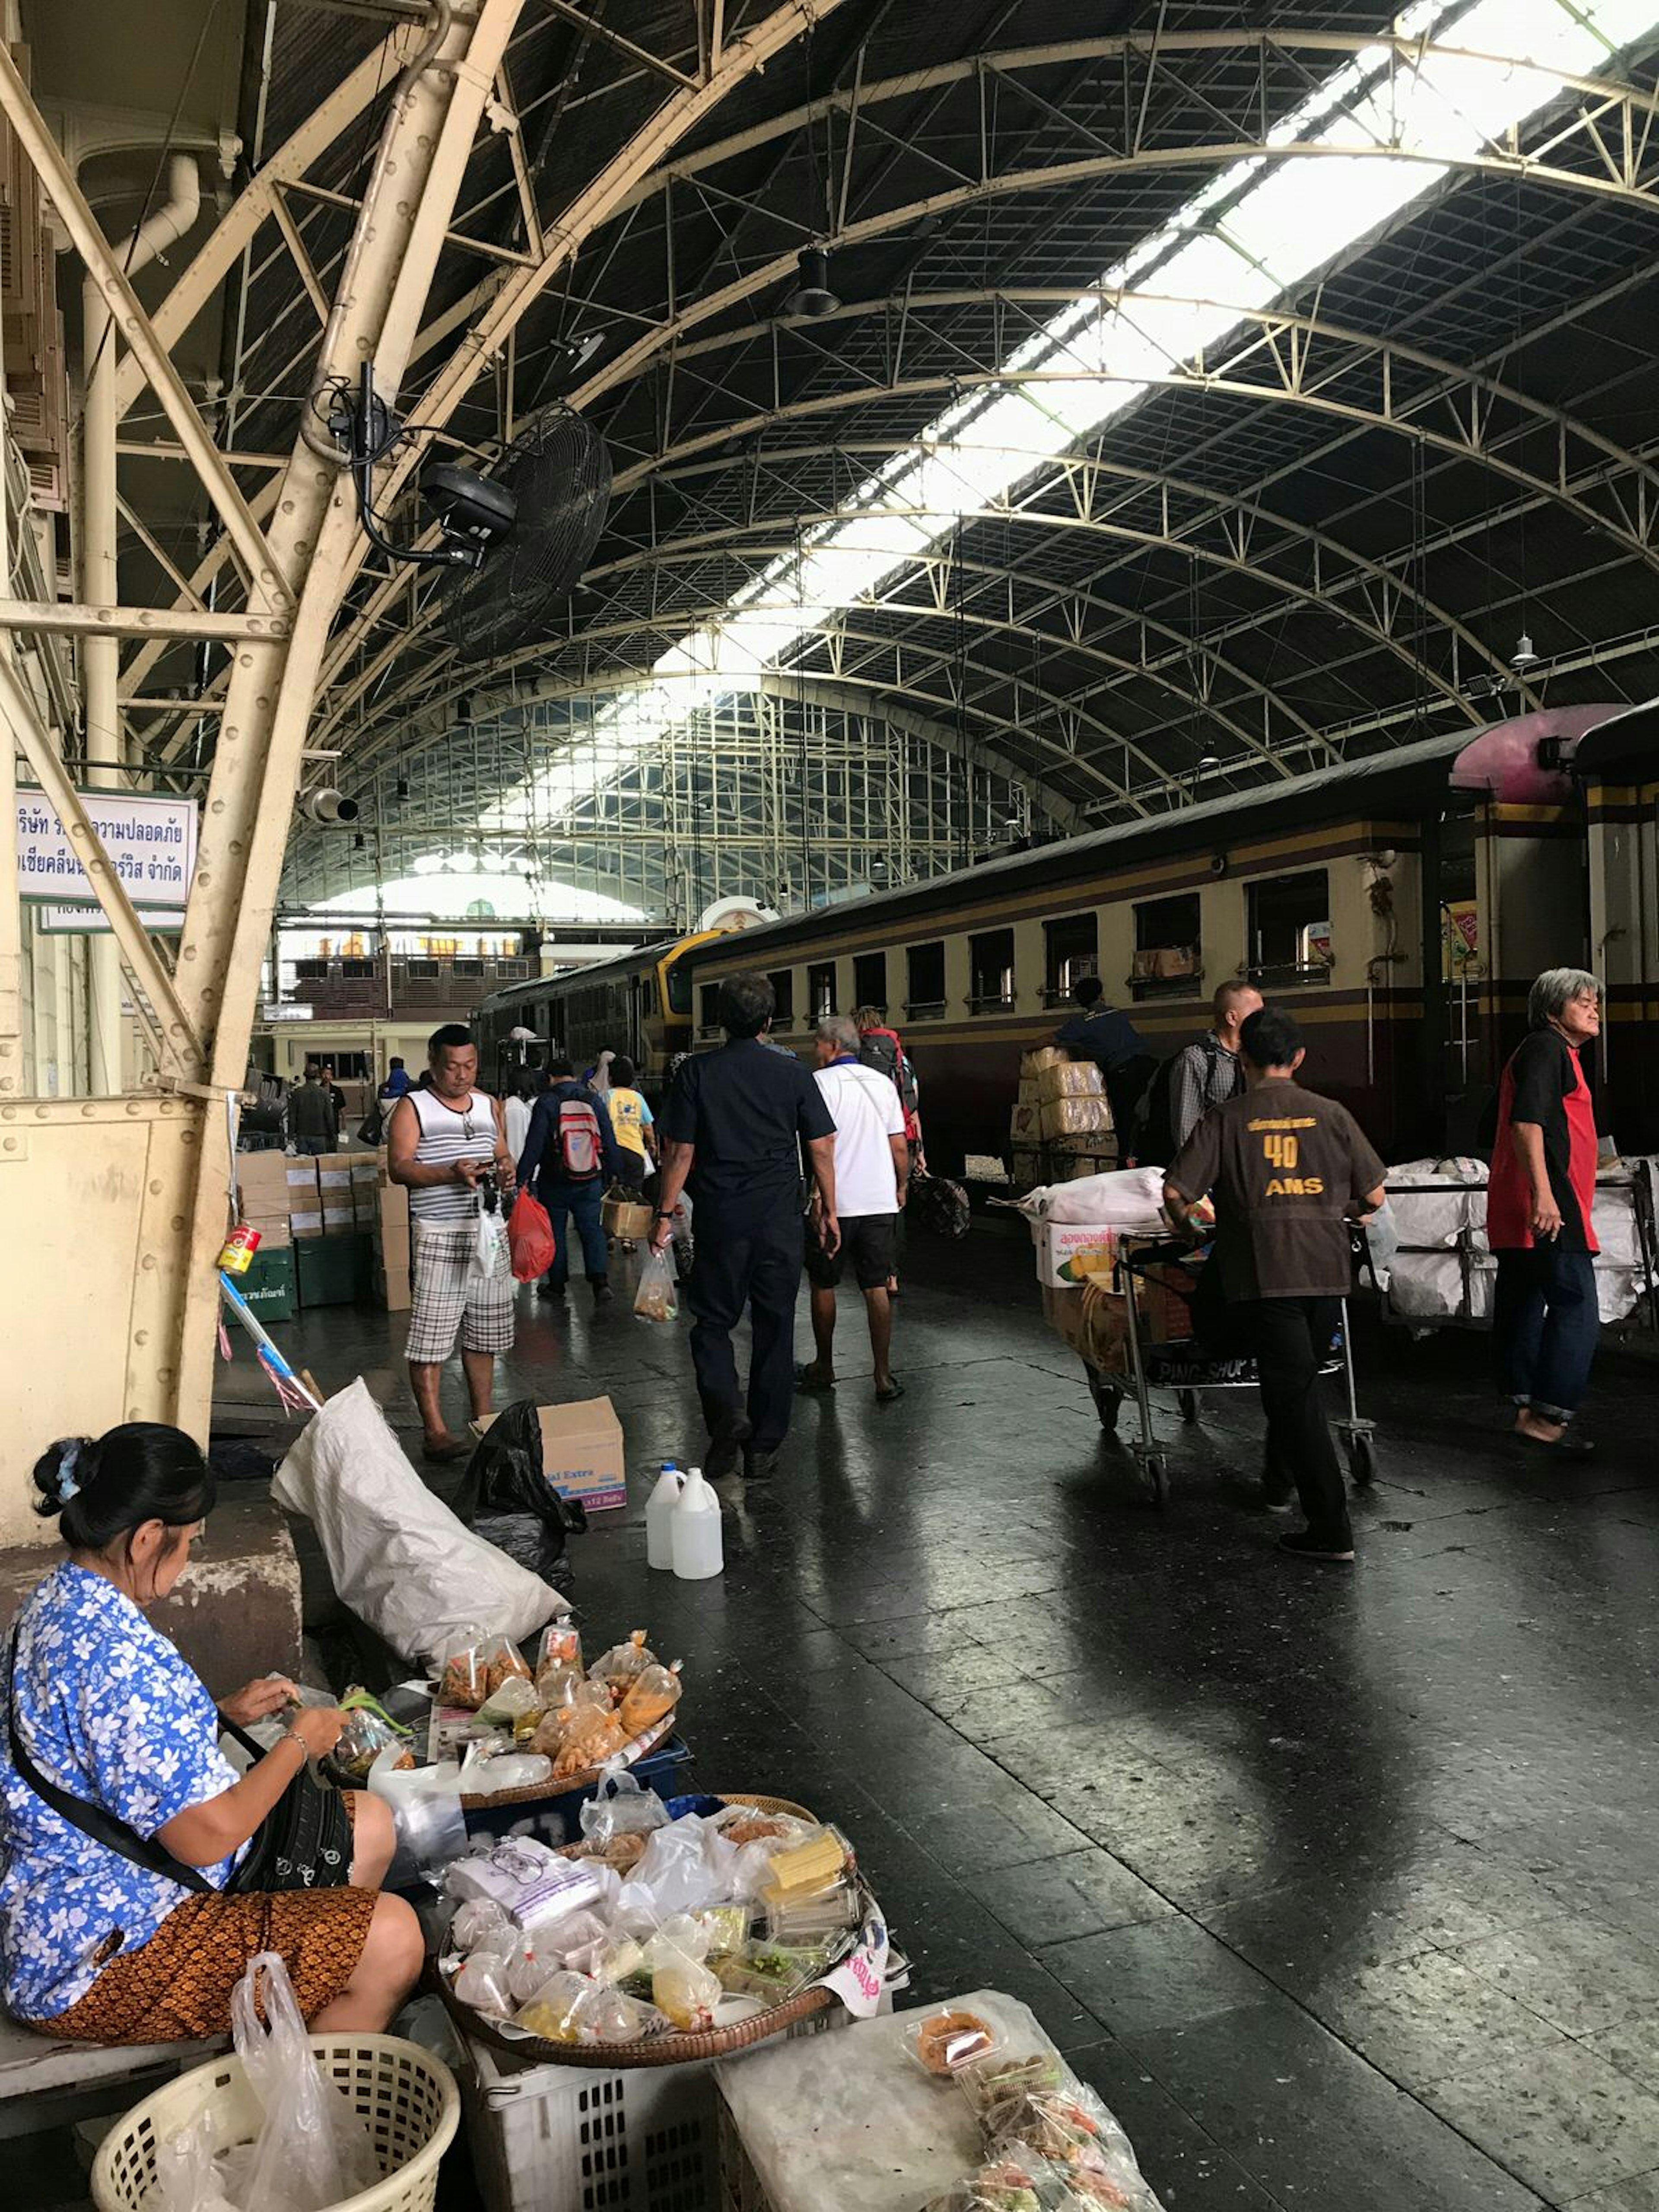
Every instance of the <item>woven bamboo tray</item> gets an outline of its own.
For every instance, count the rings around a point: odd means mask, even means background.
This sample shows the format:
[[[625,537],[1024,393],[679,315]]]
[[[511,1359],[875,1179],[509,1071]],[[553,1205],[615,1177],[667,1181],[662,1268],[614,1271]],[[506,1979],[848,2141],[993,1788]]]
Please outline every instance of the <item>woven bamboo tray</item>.
[[[456,1997],[450,1978],[434,1966],[430,1973],[441,1998],[463,2033],[475,2036],[520,2063],[547,2063],[617,2071],[634,2068],[666,2066],[726,2057],[777,2035],[836,2003],[833,1992],[816,1985],[744,2021],[703,2031],[678,2033],[628,2043],[586,2046],[560,2044],[526,2035],[510,2035]],[[745,1792],[722,1796],[721,1804],[742,1804],[763,1813],[782,1814],[811,1821],[817,1816],[790,1800]],[[580,1846],[568,1846],[561,1856],[574,1856]]]

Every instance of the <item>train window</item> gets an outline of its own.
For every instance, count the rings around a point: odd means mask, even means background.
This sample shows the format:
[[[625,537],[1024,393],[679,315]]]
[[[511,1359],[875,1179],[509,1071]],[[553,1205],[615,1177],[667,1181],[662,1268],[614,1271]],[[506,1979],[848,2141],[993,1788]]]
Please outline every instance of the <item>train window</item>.
[[[908,995],[904,1012],[911,1018],[941,1016],[945,1009],[945,958],[943,941],[937,942],[908,947],[907,956]]]
[[[346,957],[341,963],[342,980],[372,980],[377,975],[379,963],[372,958]]]
[[[683,1018],[689,1018],[692,1011],[692,981],[688,970],[678,963],[667,969],[666,988],[669,1011],[672,1014]]]
[[[887,995],[886,954],[884,950],[854,956],[853,969],[854,981],[854,1002],[855,1007],[870,1007],[885,1016]]]
[[[1014,933],[1012,927],[969,935],[969,1010],[975,1012],[1012,1009],[1015,1003],[1014,964]]]
[[[815,1024],[837,1013],[835,963],[831,962],[810,965],[807,971],[807,1002],[810,1018]]]
[[[1142,902],[1133,908],[1135,938],[1130,980],[1133,998],[1138,1000],[1158,997],[1190,995],[1193,985],[1201,979],[1200,904],[1197,892]]]
[[[297,959],[295,964],[296,981],[313,981],[327,979],[329,972],[329,963],[327,958],[307,958]]]
[[[719,985],[715,983],[704,983],[700,990],[699,1035],[707,1037],[716,1036],[720,1032],[719,1009]]]
[[[1327,871],[1322,869],[1260,879],[1248,885],[1249,974],[1252,981],[1268,988],[1328,983],[1332,960],[1329,892]]]
[[[406,972],[409,981],[435,981],[439,979],[440,963],[435,958],[412,956],[407,962]]]
[[[1044,923],[1045,956],[1044,1004],[1052,1007],[1067,1003],[1073,984],[1083,976],[1097,975],[1098,960],[1098,927],[1097,915],[1092,913],[1064,917]]]
[[[773,987],[775,996],[774,1028],[781,1030],[793,1026],[794,1017],[793,988],[793,969],[787,968],[769,972],[769,979]]]
[[[457,980],[483,980],[485,964],[482,958],[467,956],[458,956],[452,960],[452,973]]]

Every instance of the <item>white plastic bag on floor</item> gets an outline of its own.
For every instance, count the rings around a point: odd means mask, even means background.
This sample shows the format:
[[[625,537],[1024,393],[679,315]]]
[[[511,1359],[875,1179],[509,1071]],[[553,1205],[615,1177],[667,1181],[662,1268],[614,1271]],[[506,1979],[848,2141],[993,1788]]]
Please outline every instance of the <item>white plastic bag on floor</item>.
[[[232,2182],[233,2200],[256,2212],[325,2212],[374,2185],[381,2177],[367,2124],[318,2066],[283,1960],[273,1952],[257,1955],[231,1995],[234,2050],[264,2112],[261,2131]]]
[[[361,1377],[335,1396],[314,1416],[276,1471],[271,1489],[279,1504],[313,1522],[338,1596],[411,1664],[442,1644],[447,1632],[478,1620],[487,1621],[514,1643],[522,1643],[568,1604],[556,1590],[467,1528],[422,1483]]]

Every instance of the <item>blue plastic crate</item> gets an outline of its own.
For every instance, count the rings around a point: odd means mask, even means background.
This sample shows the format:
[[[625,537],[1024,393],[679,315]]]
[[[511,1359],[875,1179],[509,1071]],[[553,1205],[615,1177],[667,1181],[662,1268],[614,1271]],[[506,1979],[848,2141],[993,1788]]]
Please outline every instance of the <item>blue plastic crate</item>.
[[[532,1836],[554,1848],[580,1840],[580,1808],[596,1794],[596,1785],[489,1808],[467,1808],[464,1814],[469,1835],[503,1838],[512,1835]],[[644,1788],[654,1790],[673,1806],[684,1788],[684,1770],[689,1766],[691,1752],[684,1741],[675,1735],[629,1770]],[[678,1810],[701,1809],[706,1802],[713,1808],[714,1802],[699,1799],[679,1803]]]

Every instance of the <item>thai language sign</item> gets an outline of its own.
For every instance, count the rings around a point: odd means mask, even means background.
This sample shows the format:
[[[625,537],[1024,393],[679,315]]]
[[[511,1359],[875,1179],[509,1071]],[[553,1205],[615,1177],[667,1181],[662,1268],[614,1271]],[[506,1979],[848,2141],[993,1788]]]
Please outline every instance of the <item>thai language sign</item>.
[[[179,909],[186,897],[195,863],[198,816],[198,803],[191,799],[96,790],[78,794],[131,903],[137,908]],[[19,890],[22,898],[61,905],[96,897],[68,836],[50,801],[40,792],[21,790],[15,794]]]
[[[37,915],[37,926],[47,934],[112,934],[110,925],[100,906],[82,904],[41,904]],[[140,908],[137,913],[147,931],[153,934],[178,934],[182,931],[185,920],[184,908]]]

